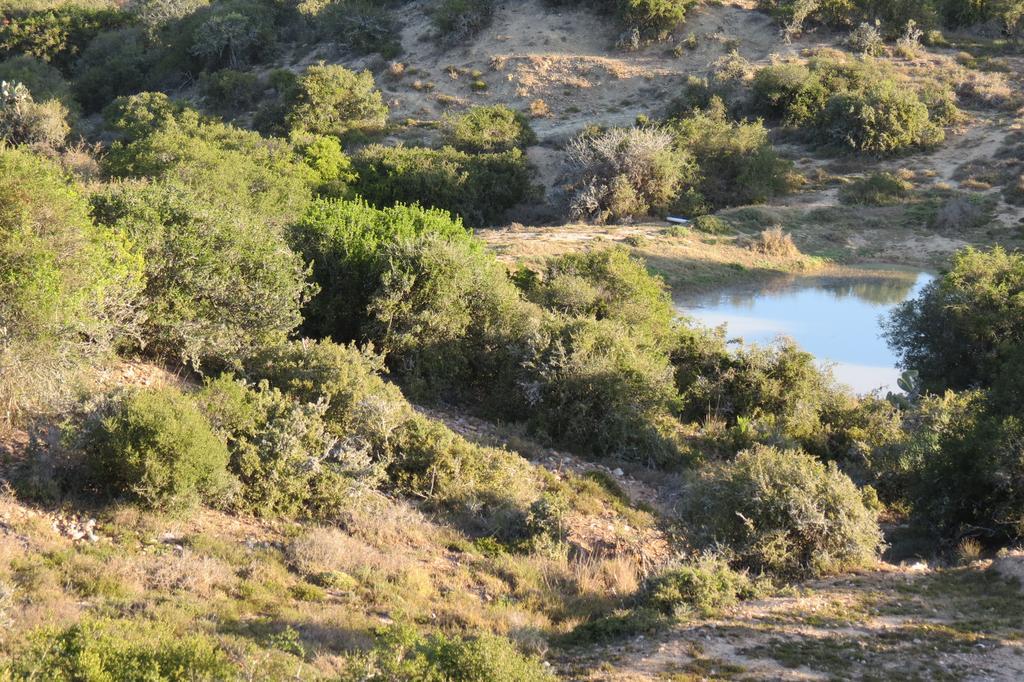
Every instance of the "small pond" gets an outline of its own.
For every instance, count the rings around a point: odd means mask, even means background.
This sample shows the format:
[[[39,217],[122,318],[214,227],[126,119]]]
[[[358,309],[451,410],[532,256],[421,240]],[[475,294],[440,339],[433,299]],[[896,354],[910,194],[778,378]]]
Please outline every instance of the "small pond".
[[[726,325],[728,337],[748,343],[768,344],[780,336],[787,336],[826,365],[831,366],[837,379],[860,394],[876,389],[897,391],[896,382],[900,372],[895,366],[896,358],[881,336],[881,319],[899,303],[918,294],[934,277],[922,271],[871,266],[810,276],[792,276],[751,285],[724,288],[708,293],[676,296],[676,305],[684,313],[708,326]]]

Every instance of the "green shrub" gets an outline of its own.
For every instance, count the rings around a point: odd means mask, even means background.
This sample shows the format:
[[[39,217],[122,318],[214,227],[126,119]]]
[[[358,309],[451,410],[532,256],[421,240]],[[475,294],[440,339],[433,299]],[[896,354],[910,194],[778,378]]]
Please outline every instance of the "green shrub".
[[[340,66],[320,63],[309,67],[298,80],[290,96],[287,124],[291,130],[324,135],[344,136],[353,132],[369,132],[382,129],[387,121],[388,109],[375,85],[372,75],[368,70],[358,74]]]
[[[531,299],[551,310],[572,317],[591,317],[598,320],[608,319],[623,323],[637,334],[660,346],[668,341],[676,314],[664,282],[649,273],[643,261],[632,257],[625,248],[610,248],[571,254],[552,259],[547,264],[543,282],[531,292]]]
[[[502,264],[474,241],[431,234],[389,246],[383,251],[388,267],[367,309],[372,319],[364,329],[389,359],[389,363],[413,397],[468,403],[480,407],[498,404],[509,415],[516,414],[515,379],[527,349],[527,338],[536,326],[530,309],[523,301]]]
[[[832,144],[866,152],[889,153],[915,147],[932,147],[944,141],[944,130],[930,120],[928,108],[915,93],[887,80],[870,86],[861,93],[836,94],[831,97],[818,122],[821,138]]]
[[[234,680],[240,674],[225,651],[210,637],[201,635],[179,636],[141,622],[87,620],[62,630],[50,629],[37,630],[31,635],[29,648],[14,660],[10,673],[12,680],[26,680],[40,678],[50,680],[145,680],[153,682],[188,680]]]
[[[358,178],[350,158],[344,153],[339,139],[329,136],[305,135],[293,135],[291,140],[302,160],[314,173],[314,191],[318,196],[339,199],[350,198],[353,193],[351,188]]]
[[[694,230],[707,234],[717,235],[730,233],[732,229],[728,223],[720,217],[711,215],[702,215],[694,219],[691,224]]]
[[[431,13],[431,18],[443,41],[453,45],[462,43],[472,38],[489,26],[493,18],[495,6],[494,0],[438,0]]]
[[[668,568],[655,575],[647,584],[644,602],[668,615],[686,616],[692,613],[704,618],[712,617],[722,610],[735,604],[752,590],[752,584],[746,574],[732,570],[726,561],[719,557],[709,554],[701,556],[694,562]]]
[[[532,413],[531,420],[534,429],[567,446],[598,455],[611,455],[660,464],[672,463],[678,452],[671,430],[669,417],[677,401],[671,366],[666,355],[651,348],[648,342],[631,333],[629,326],[616,320],[570,319],[554,317],[543,327],[543,335],[535,341],[525,375],[519,382]]]
[[[278,226],[297,217],[309,202],[313,188],[320,180],[315,171],[302,160],[288,141],[276,138],[265,138],[254,132],[215,122],[207,121],[191,110],[174,113],[176,107],[163,98],[146,93],[114,104],[113,109],[128,114],[116,121],[114,125],[142,133],[138,138],[114,144],[103,162],[104,171],[116,177],[162,179],[189,186],[197,196],[218,207],[249,214],[252,218]],[[134,104],[145,96],[142,106]]]
[[[783,451],[768,447],[758,446],[737,456],[733,463],[708,468],[687,492],[684,515],[691,524],[696,542],[703,546],[723,546],[732,552],[738,565],[760,572],[783,576],[819,575],[873,564],[883,540],[876,521],[876,511],[865,504],[865,494],[833,464],[826,465],[799,451]]]
[[[672,135],[668,131],[652,128],[617,129],[584,133],[570,144],[568,152],[577,180],[569,214],[575,219],[584,219],[600,223],[626,220],[650,214],[663,214],[697,173],[692,155],[674,147]]]
[[[102,31],[120,27],[126,23],[127,15],[114,9],[81,6],[73,3],[67,3],[51,8],[38,11],[15,12],[5,15],[0,25],[0,57],[5,58],[21,54],[33,57],[52,64],[65,72],[90,41]]]
[[[910,183],[888,172],[872,173],[872,174],[856,180],[840,189],[839,194],[840,201],[845,204],[854,204],[880,206],[897,204],[908,197],[912,187]]]
[[[487,225],[499,222],[509,209],[533,196],[532,170],[525,155],[518,149],[492,154],[470,154],[447,147],[436,149],[417,147],[371,145],[358,152],[353,161],[359,177],[356,190],[370,203],[383,207],[398,203],[416,203],[445,210],[459,216],[471,225]]]
[[[391,9],[392,2],[373,0],[336,0],[321,8],[311,19],[317,33],[322,39],[333,40],[346,49],[357,54],[379,53],[385,58],[391,59],[398,56],[402,49],[401,42],[397,39],[400,29]]]
[[[794,184],[792,163],[780,158],[769,143],[767,130],[761,122],[733,122],[728,119],[724,104],[714,97],[708,109],[695,111],[688,116],[670,121],[668,128],[674,138],[677,147],[686,151],[695,161],[699,171],[694,190],[680,200],[680,205],[691,211],[698,211],[705,207],[713,208],[762,203],[774,196],[788,192]]]
[[[263,516],[281,516],[325,519],[336,518],[356,497],[361,490],[377,484],[379,476],[369,454],[355,438],[341,443],[324,421],[330,405],[320,402],[300,402],[263,383],[255,388],[226,374],[207,383],[197,398],[200,407],[216,430],[226,438],[230,454],[229,469],[239,480],[241,488],[233,503],[239,510]]]
[[[186,112],[186,107],[161,92],[144,92],[133,95],[118,97],[104,108],[103,113],[106,126],[130,141],[134,141],[152,134],[173,123]]]
[[[539,660],[521,655],[509,640],[491,635],[483,634],[471,639],[436,634],[425,637],[409,626],[395,625],[379,632],[375,647],[359,667],[344,679],[380,682],[397,679],[442,680],[458,680],[468,682],[546,682],[555,680],[555,676],[546,670]]]
[[[70,131],[68,120],[68,111],[60,101],[52,100],[41,103],[36,102],[27,88],[20,84],[0,80],[0,141],[15,146],[24,144],[52,148],[61,147]]]
[[[30,91],[36,101],[43,102],[56,99],[70,111],[76,111],[77,105],[69,84],[58,69],[43,61],[27,55],[19,55],[0,62],[0,81],[6,81],[10,83],[21,83]]]
[[[380,210],[359,202],[321,200],[314,202],[291,230],[291,243],[313,267],[313,278],[320,290],[305,311],[304,329],[312,336],[330,336],[342,342],[361,338],[367,317],[366,309],[388,266],[385,256],[388,245],[407,242],[422,234],[437,234],[449,240],[470,240],[470,234],[458,219],[453,219],[447,212],[400,205]]]
[[[235,115],[253,108],[262,96],[263,86],[257,74],[227,69],[214,72],[205,72],[200,75],[199,89],[207,106],[218,114]]]
[[[445,137],[446,143],[462,151],[483,153],[504,152],[516,148],[523,149],[536,142],[536,137],[524,115],[503,105],[473,107],[463,114],[456,116],[446,115],[442,121],[442,127]]]
[[[301,320],[300,311],[310,292],[302,259],[291,252],[281,232],[236,210],[208,204],[193,191],[173,183],[130,184],[124,182],[93,198],[96,219],[128,235],[145,262],[143,346],[151,353],[188,362],[198,368],[204,363],[227,364],[263,345],[282,338],[297,327]]]
[[[5,275],[0,280],[0,326],[5,330],[0,345],[0,363],[4,368],[0,382],[1,420],[6,421],[19,415],[25,409],[45,404],[51,397],[64,393],[67,373],[79,359],[108,350],[121,335],[130,333],[136,319],[136,300],[141,284],[142,261],[130,255],[124,236],[115,231],[96,227],[89,218],[88,206],[76,187],[68,184],[58,166],[24,150],[0,149],[0,257]]]
[[[886,325],[886,337],[891,347],[898,353],[903,367],[918,371],[924,389],[935,391],[991,386],[1003,379],[1011,360],[1024,345],[1024,255],[995,247],[989,251],[980,251],[969,248],[957,253],[948,272],[925,287],[917,298],[906,301],[894,310]]]
[[[99,111],[115,98],[144,90],[146,85],[154,80],[154,70],[159,53],[151,48],[141,28],[129,27],[113,31],[101,33],[89,44],[75,64],[74,71],[75,77],[74,82],[76,95],[86,111]]]
[[[756,112],[781,120],[787,125],[802,129],[818,144],[877,153],[893,153],[916,147],[926,147],[941,143],[945,134],[940,126],[956,119],[959,113],[955,105],[955,97],[949,88],[932,83],[919,89],[907,83],[900,82],[891,69],[871,59],[857,60],[813,57],[807,66],[792,64],[772,65],[759,70],[754,77],[751,103]]]
[[[161,509],[181,509],[204,500],[216,501],[231,485],[227,471],[228,451],[191,399],[172,387],[134,391],[116,401],[86,426],[83,441],[92,482],[105,494],[127,494],[149,507]]]

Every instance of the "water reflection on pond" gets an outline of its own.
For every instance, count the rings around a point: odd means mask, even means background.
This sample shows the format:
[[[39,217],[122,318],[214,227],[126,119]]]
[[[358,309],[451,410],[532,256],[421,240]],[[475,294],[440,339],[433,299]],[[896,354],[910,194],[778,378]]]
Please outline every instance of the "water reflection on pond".
[[[767,344],[782,334],[790,337],[824,364],[831,365],[836,378],[860,393],[879,388],[895,391],[899,370],[895,369],[896,358],[880,335],[882,318],[897,304],[916,295],[933,277],[929,273],[900,269],[873,269],[853,274],[838,272],[814,276],[786,277],[753,286],[725,288],[714,292],[676,298],[677,308],[709,327],[725,324],[729,338],[740,338],[747,343]]]

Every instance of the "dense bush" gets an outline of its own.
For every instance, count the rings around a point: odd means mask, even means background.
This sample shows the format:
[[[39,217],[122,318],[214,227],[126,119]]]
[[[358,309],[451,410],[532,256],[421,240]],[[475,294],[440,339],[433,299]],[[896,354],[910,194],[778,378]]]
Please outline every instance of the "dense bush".
[[[441,123],[446,143],[462,151],[484,153],[508,151],[515,148],[523,149],[536,142],[536,137],[524,115],[503,105],[473,107],[461,115],[446,115]]]
[[[725,465],[709,467],[687,491],[684,515],[691,524],[695,541],[704,546],[723,546],[733,552],[736,564],[761,572],[784,576],[817,575],[868,565],[874,561],[883,539],[876,521],[876,510],[864,502],[871,499],[832,464],[825,465],[800,451],[783,451],[768,447],[759,446],[739,454],[734,462]]]
[[[495,6],[494,0],[439,0],[432,11],[431,18],[443,41],[453,45],[465,42],[489,26],[493,18]]]
[[[278,225],[297,217],[311,199],[311,188],[322,180],[317,173],[305,163],[288,141],[276,138],[265,138],[254,132],[203,119],[192,110],[181,111],[163,97],[144,93],[112,104],[113,125],[136,133],[138,138],[114,144],[103,163],[104,170],[114,177],[164,179],[187,185],[200,197],[220,208],[246,212],[255,219]]]
[[[99,32],[123,26],[127,19],[127,15],[114,9],[82,6],[74,3],[66,3],[52,8],[35,11],[15,12],[5,16],[0,24],[0,59],[21,54],[31,56],[52,64],[66,72],[74,60]]]
[[[1005,544],[1024,538],[1024,426],[1019,398],[1014,414],[1006,417],[1006,406],[983,394],[965,394],[957,401],[946,401],[950,406],[944,420],[932,425],[934,431],[922,429],[913,434],[911,445],[924,441],[919,466],[912,480],[910,502],[916,518],[925,522],[942,537],[958,540],[964,537],[980,537],[991,543]]]
[[[129,254],[124,238],[118,232],[95,227],[88,215],[88,206],[76,187],[67,183],[57,165],[40,159],[23,150],[0,149],[0,259],[5,274],[0,279],[0,363],[4,368],[0,382],[0,401],[3,405],[2,420],[7,420],[18,414],[23,406],[45,403],[52,394],[63,392],[65,372],[83,355],[106,351],[121,334],[129,333],[136,317],[135,302],[141,282],[141,262]]]
[[[428,501],[456,516],[464,529],[514,539],[520,531],[526,507],[536,498],[538,483],[525,461],[512,453],[473,445],[440,423],[417,414],[394,385],[384,382],[379,373],[384,368],[379,357],[351,346],[303,341],[270,348],[255,355],[246,364],[246,375],[253,380],[263,382],[302,403],[319,404],[324,426],[340,447],[334,471],[345,475],[344,494],[348,496],[375,482],[383,469],[392,490]]]
[[[443,209],[459,216],[471,225],[489,225],[500,221],[508,209],[530,198],[536,192],[532,182],[532,170],[523,152],[518,149],[492,154],[470,154],[448,147],[437,149],[417,147],[371,145],[360,151],[353,160],[359,179],[355,190],[368,201],[381,207],[399,203],[420,203],[425,206]]]
[[[644,263],[633,257],[623,247],[575,253],[552,259],[547,264],[542,283],[526,292],[533,300],[546,308],[571,317],[587,316],[599,320],[608,319],[623,323],[639,336],[660,347],[669,340],[676,313],[666,286],[661,279],[649,274]]]
[[[663,214],[697,173],[693,157],[687,152],[678,150],[669,131],[651,128],[616,129],[585,133],[571,143],[568,152],[577,180],[569,214],[575,219],[585,219],[600,223],[621,221],[653,214]]]
[[[211,110],[226,115],[238,114],[254,107],[262,94],[263,87],[259,77],[255,74],[231,69],[223,69],[215,72],[205,72],[200,76],[199,89],[204,98],[204,102]]]
[[[0,81],[6,81],[10,83],[20,83],[26,87],[37,102],[44,102],[50,100],[58,100],[70,111],[74,111],[77,106],[69,84],[58,69],[49,64],[31,56],[19,55],[0,62]]]
[[[752,87],[752,107],[765,116],[782,119],[787,125],[804,130],[818,144],[878,153],[893,153],[916,147],[926,147],[940,143],[945,135],[941,127],[957,114],[947,91],[931,89],[919,93],[914,87],[899,82],[893,73],[872,60],[838,60],[826,57],[814,57],[807,66],[791,64],[777,64],[760,69],[755,75]],[[927,102],[946,102],[935,108],[933,118]]]
[[[889,153],[915,147],[932,147],[944,141],[944,130],[930,120],[928,107],[915,93],[890,82],[882,82],[866,88],[863,92],[832,95],[818,121],[821,138],[831,144],[866,152]]]
[[[388,109],[375,85],[372,75],[368,70],[358,74],[341,66],[320,63],[309,67],[296,83],[295,87],[289,94],[287,124],[291,130],[324,135],[344,136],[354,132],[370,132],[382,129],[387,121]]]
[[[752,591],[751,581],[746,574],[732,570],[725,560],[712,554],[706,554],[689,563],[669,567],[651,578],[646,588],[645,603],[661,611],[667,615],[682,616],[693,614],[706,618],[714,616],[722,609],[733,605]]]
[[[27,88],[19,83],[0,81],[0,142],[16,146],[22,144],[39,146],[53,149],[61,146],[70,132],[68,121],[68,112],[64,105],[58,100],[37,103]]]
[[[162,509],[182,509],[204,500],[216,500],[232,486],[227,470],[228,450],[191,399],[176,389],[167,387],[134,391],[108,405],[83,428],[82,445],[86,453],[90,479],[104,495],[127,494],[146,506]]]
[[[61,630],[45,629],[36,631],[31,638],[29,648],[15,659],[9,672],[12,680],[40,678],[50,680],[147,680],[151,682],[171,682],[177,680],[229,680],[238,677],[238,671],[225,651],[210,637],[199,635],[179,636],[157,626],[151,626],[141,622],[131,622],[130,626],[106,620],[86,620]]]
[[[392,12],[393,2],[376,0],[333,0],[317,11],[309,18],[317,35],[325,39],[336,41],[340,46],[357,54],[379,53],[386,58],[394,58],[400,54],[402,47],[399,38],[400,29]]]
[[[587,6],[616,17],[622,26],[628,31],[635,29],[641,39],[663,39],[683,21],[687,10],[696,4],[695,0],[547,0],[549,4]]]
[[[611,455],[654,463],[670,464],[677,453],[669,418],[677,400],[671,366],[666,355],[650,348],[643,338],[631,333],[629,326],[618,321],[555,317],[545,326],[543,335],[535,344],[522,385],[526,399],[531,408],[534,428],[565,445],[602,455]]]
[[[761,122],[734,122],[729,120],[722,102],[714,97],[707,109],[694,111],[690,115],[670,121],[668,128],[675,139],[675,144],[693,157],[699,170],[694,189],[680,199],[679,205],[689,213],[731,206],[760,203],[792,189],[794,182],[793,164],[779,157],[770,144],[767,131]]]
[[[215,428],[227,441],[230,454],[229,469],[239,480],[241,488],[233,503],[238,509],[264,516],[300,516],[312,518],[336,518],[346,506],[357,502],[357,493],[377,483],[379,476],[365,446],[352,436],[344,440],[333,434],[324,419],[330,406],[323,402],[301,402],[264,383],[255,387],[225,374],[205,385],[196,400]]]
[[[899,34],[910,20],[926,28],[942,24],[952,28],[965,27],[994,20],[999,21],[1007,32],[1017,30],[1024,7],[1020,0],[999,0],[984,2],[971,0],[760,0],[759,4],[796,31],[806,22],[815,21],[834,27],[852,27],[862,22],[878,20],[886,33],[891,36]]]
[[[262,0],[223,0],[199,8],[178,26],[176,41],[186,44],[189,55],[207,70],[223,68],[237,68],[257,62],[271,54],[276,42],[277,9],[273,3]]]
[[[388,267],[385,257],[387,245],[405,243],[422,234],[437,234],[449,240],[469,241],[470,235],[458,219],[454,219],[446,212],[399,205],[379,210],[358,202],[320,200],[313,203],[291,230],[291,239],[294,246],[313,267],[313,279],[321,290],[305,311],[304,330],[315,337],[330,336],[341,342],[363,338],[367,306],[380,284],[381,277]]]
[[[857,204],[879,206],[897,204],[908,197],[912,187],[910,183],[888,172],[872,173],[872,174],[856,180],[840,189],[839,194],[840,201],[845,204]]]
[[[89,44],[75,64],[74,68],[76,96],[87,111],[99,111],[116,97],[127,95],[143,90],[147,84],[155,80],[154,70],[159,54],[151,49],[141,27],[129,27],[123,29],[101,33]]]
[[[539,660],[521,655],[509,640],[491,635],[481,635],[472,639],[436,634],[425,637],[409,626],[396,625],[381,631],[378,635],[376,646],[361,664],[344,679],[354,681],[386,682],[397,679],[440,680],[458,680],[468,682],[547,682],[555,680],[555,676],[544,667]]]
[[[388,266],[367,308],[371,320],[365,328],[413,396],[454,401],[481,406],[499,405],[508,416],[516,415],[517,402],[512,392],[518,371],[527,351],[527,342],[536,323],[501,263],[476,243],[459,237],[453,240],[441,235],[432,234],[387,246],[382,254]]]
[[[143,346],[151,353],[188,362],[199,368],[203,363],[229,363],[256,348],[285,336],[301,322],[300,309],[309,294],[305,268],[299,256],[291,252],[281,232],[238,211],[209,204],[193,191],[173,183],[132,184],[124,182],[93,198],[96,219],[127,234],[145,261]]]
[[[959,390],[977,387],[989,387],[1004,378],[1011,359],[1024,348],[1024,254],[1006,252],[998,246],[987,252],[969,248],[956,254],[949,271],[928,285],[917,298],[906,301],[894,310],[887,324],[886,335],[890,344],[899,355],[904,368],[917,370],[925,389],[940,391],[949,388]]]

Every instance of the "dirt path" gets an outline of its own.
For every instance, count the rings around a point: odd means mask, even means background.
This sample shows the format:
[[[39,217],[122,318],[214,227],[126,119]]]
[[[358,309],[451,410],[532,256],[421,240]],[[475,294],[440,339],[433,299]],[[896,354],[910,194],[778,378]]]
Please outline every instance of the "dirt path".
[[[565,665],[573,678],[596,680],[716,679],[772,680],[896,679],[909,680],[1024,680],[1024,595],[1019,584],[1006,580],[980,563],[967,568],[935,570],[922,566],[900,567],[884,564],[877,571],[810,584],[796,589],[793,595],[745,603],[719,619],[684,624],[657,636],[641,637],[613,648],[570,656]],[[589,654],[614,661],[610,667],[588,662]]]

